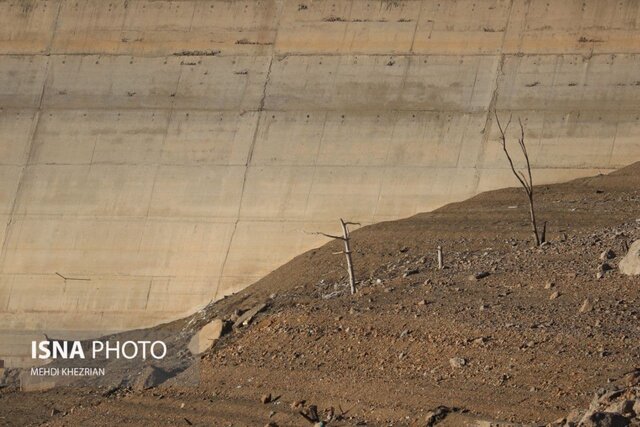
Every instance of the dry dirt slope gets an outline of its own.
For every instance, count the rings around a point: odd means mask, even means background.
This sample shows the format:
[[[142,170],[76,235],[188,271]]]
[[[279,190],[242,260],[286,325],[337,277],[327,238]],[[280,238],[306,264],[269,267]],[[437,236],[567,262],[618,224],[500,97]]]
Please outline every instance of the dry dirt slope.
[[[43,393],[2,392],[0,402],[3,408],[1,421],[8,425],[50,423],[54,425],[244,425],[305,425],[306,421],[289,404],[300,399],[321,407],[349,410],[340,425],[426,425],[429,411],[440,405],[460,408],[483,418],[543,424],[588,404],[595,389],[615,383],[626,373],[640,366],[640,278],[621,275],[616,268],[625,244],[640,237],[640,162],[610,175],[537,188],[540,218],[548,221],[550,245],[532,249],[523,195],[520,189],[508,189],[482,194],[469,200],[400,221],[381,223],[352,233],[359,292],[353,297],[346,292],[346,277],[342,257],[331,254],[341,248],[336,241],[299,256],[240,293],[212,305],[190,318],[155,329],[173,334],[177,351],[196,328],[215,317],[226,319],[263,301],[269,305],[249,326],[225,335],[199,362],[160,387],[142,391],[130,391],[125,387],[104,397],[104,389],[63,388]],[[609,248],[616,254],[603,278],[595,278],[601,266],[600,254]],[[446,270],[435,270],[434,255],[437,245],[444,246]],[[139,368],[113,366],[113,372],[135,375]],[[261,395],[281,396],[275,403],[261,404]],[[465,365],[456,369],[450,365],[451,358],[464,359]],[[198,386],[184,385],[193,374],[199,375]],[[489,276],[471,281],[469,276],[483,271]],[[464,425],[449,418],[450,425]]]

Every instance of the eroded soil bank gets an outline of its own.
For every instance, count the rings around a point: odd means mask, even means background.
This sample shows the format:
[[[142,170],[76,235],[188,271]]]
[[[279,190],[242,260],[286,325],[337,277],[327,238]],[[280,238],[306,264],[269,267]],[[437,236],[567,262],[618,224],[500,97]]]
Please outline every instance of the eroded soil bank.
[[[337,241],[301,255],[243,291],[210,306],[190,318],[149,330],[128,332],[129,337],[152,336],[156,333],[172,337],[170,361],[179,373],[155,388],[134,387],[143,366],[107,364],[108,378],[95,387],[62,387],[44,392],[23,393],[9,386],[0,391],[0,425],[275,425],[309,425],[299,412],[317,404],[321,416],[332,406],[341,419],[337,425],[426,425],[430,422],[461,426],[473,417],[543,425],[564,416],[576,408],[586,409],[598,389],[625,383],[625,375],[640,366],[640,278],[622,275],[616,268],[628,245],[640,236],[640,163],[614,173],[536,189],[539,217],[548,223],[548,245],[533,249],[524,196],[519,188],[495,191],[427,213],[354,231],[352,245],[359,292],[349,295],[343,256],[332,254],[342,249]],[[232,328],[197,360],[184,350],[191,335],[213,318],[232,321],[243,311],[265,302],[267,306],[244,327]],[[443,246],[445,269],[436,269],[435,250]],[[434,422],[433,413],[437,407],[458,408]]]

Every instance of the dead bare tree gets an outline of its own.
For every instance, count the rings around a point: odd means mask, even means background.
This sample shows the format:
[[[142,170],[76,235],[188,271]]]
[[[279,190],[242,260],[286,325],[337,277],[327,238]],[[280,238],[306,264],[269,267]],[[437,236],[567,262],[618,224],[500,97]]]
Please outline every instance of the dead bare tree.
[[[510,115],[507,124],[503,127],[500,122],[497,112],[494,110],[496,121],[500,134],[500,140],[502,147],[510,166],[511,170],[518,180],[526,193],[529,205],[530,221],[535,240],[537,247],[546,241],[546,222],[544,223],[542,232],[539,234],[535,211],[534,194],[534,189],[529,158],[525,142],[524,129],[522,122],[519,118],[520,135],[518,139],[518,143],[524,157],[526,164],[526,174],[522,171],[518,171],[514,165],[513,161],[506,144],[506,133],[512,120],[512,115]]]
[[[352,222],[347,222],[340,218],[341,225],[343,232],[343,236],[337,236],[328,234],[321,232],[315,232],[310,234],[316,234],[325,236],[333,239],[342,240],[344,244],[344,251],[337,252],[333,254],[345,254],[346,259],[347,263],[347,268],[349,276],[351,294],[355,294],[356,290],[356,283],[352,259],[351,253],[350,242],[350,233],[348,227],[350,225],[360,225],[360,223]]]

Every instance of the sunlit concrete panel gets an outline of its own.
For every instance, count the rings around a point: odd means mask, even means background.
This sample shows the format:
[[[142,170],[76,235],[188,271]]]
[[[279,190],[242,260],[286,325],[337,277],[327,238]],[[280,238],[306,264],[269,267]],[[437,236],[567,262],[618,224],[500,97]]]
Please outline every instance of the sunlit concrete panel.
[[[509,17],[511,0],[463,0],[449,1],[429,0],[421,2],[421,7],[413,44],[413,52],[420,54],[495,54],[501,52],[504,35]]]
[[[347,53],[380,54],[380,53],[392,55],[411,52],[415,23],[400,19],[393,21],[391,17],[389,21],[385,21],[385,17],[361,18],[351,18],[351,20],[344,35],[342,52]],[[370,13],[362,13],[367,17]],[[369,19],[376,21],[365,21]],[[357,16],[361,14],[355,14]]]
[[[594,164],[613,169],[628,164],[630,158],[635,158],[634,150],[638,147],[637,141],[640,134],[640,119],[638,113],[626,112],[621,113],[584,111],[550,112],[522,111],[515,116],[507,132],[508,146],[516,164],[525,165],[517,140],[520,135],[520,128],[516,119],[521,118],[525,132],[525,141],[532,166],[539,168],[591,168]],[[481,163],[482,167],[491,169],[504,167],[505,158],[500,142],[500,135],[497,125],[493,124],[488,142]],[[501,112],[501,125],[506,126],[509,113]],[[580,152],[580,156],[575,156],[576,150]],[[620,157],[626,155],[626,159]]]
[[[187,111],[173,111],[163,145],[161,161],[166,164],[188,164],[197,165],[201,164],[222,165],[245,165],[247,160],[256,129],[259,114],[255,112],[230,112],[187,110]]]
[[[82,2],[68,0],[63,2],[52,50],[62,53],[110,53],[154,56],[203,53],[220,54],[239,53],[247,55],[260,54],[270,48],[275,37],[277,20],[280,9],[278,1],[253,2],[249,1],[179,1],[131,2],[124,0],[106,2],[98,0]]]
[[[9,277],[5,276],[0,279],[0,283],[6,283],[5,289],[9,289],[10,296],[7,301],[7,310],[16,312],[23,311],[48,311],[57,306],[59,310],[64,309],[67,304],[64,300],[65,284],[64,279],[59,277],[37,276],[30,276],[13,276]],[[26,324],[19,325],[23,321],[16,319],[18,323],[13,325],[18,326],[26,327]],[[46,298],[42,297],[46,294]]]
[[[195,7],[193,18],[190,25],[190,32],[206,35],[208,44],[202,46],[211,46],[212,44],[220,49],[222,54],[262,55],[266,53],[270,53],[276,36],[284,2],[279,0],[266,0],[258,2],[247,0],[229,2],[215,0],[211,1],[194,1]],[[192,46],[192,41],[188,40],[189,45]]]
[[[301,2],[288,0],[286,4],[279,26],[276,49],[280,53],[364,53],[405,54],[410,52],[417,19],[421,2],[409,1],[402,1],[385,3],[363,0],[339,2],[325,1]]]
[[[6,1],[0,2],[0,54],[34,54],[46,52],[49,46],[52,37],[60,0],[42,0],[40,1]]]
[[[107,111],[82,110],[50,110],[41,112],[36,135],[33,140],[34,152],[31,162],[46,164],[82,164],[101,163],[134,164],[157,163],[160,158],[169,115],[167,111],[139,110]]]
[[[347,17],[348,24],[345,34],[342,48],[342,52],[365,53],[382,53],[387,54],[410,52],[415,28],[415,22],[420,13],[421,6],[419,2],[409,1],[382,2],[366,0],[351,0]],[[335,2],[325,1],[327,6],[334,7]],[[332,16],[339,17],[339,15],[323,16],[323,20],[328,20]],[[315,6],[315,2],[311,2],[311,7]]]
[[[22,214],[112,215],[143,215],[147,212],[156,170],[153,166],[104,165],[97,164],[93,165],[42,165],[30,166],[25,170],[21,189],[17,199],[17,213]]]
[[[376,204],[374,220],[379,221],[412,215],[417,212],[429,211],[453,201],[460,201],[474,194],[477,175],[478,171],[474,168],[400,167],[385,168],[379,198]]]
[[[37,108],[39,105],[48,67],[49,57],[45,56],[2,56],[0,60],[0,107],[5,108]]]
[[[34,219],[16,220],[7,237],[7,247],[4,274],[53,274],[58,272],[67,277],[78,275],[90,278],[101,275],[148,276],[172,276],[176,275],[198,277],[218,276],[221,272],[222,262],[228,246],[233,227],[233,223],[217,223],[184,221],[91,219]]]
[[[217,222],[182,220],[172,220],[148,220],[145,225],[142,237],[139,244],[139,251],[143,256],[144,263],[141,264],[141,268],[126,272],[130,274],[140,274],[152,276],[205,277],[218,277],[222,271],[222,264],[233,232],[234,222]]]
[[[439,168],[474,167],[482,147],[482,134],[486,120],[486,113],[427,112],[404,112],[396,114],[392,138],[387,143],[389,151],[387,155],[386,166],[415,166]]]
[[[181,315],[187,315],[205,305],[209,302],[214,299],[218,288],[219,276],[214,277],[198,278],[182,277],[160,278],[152,278],[148,301],[145,310],[157,313],[156,316],[160,316],[164,313],[172,313],[172,316],[178,317]],[[191,310],[184,309],[180,311],[180,307],[191,307]],[[180,301],[181,305],[176,305],[176,301]]]
[[[88,280],[67,280],[62,298],[59,303],[60,311],[93,312],[119,312],[126,316],[131,316],[130,312],[141,311],[147,306],[152,279],[143,277],[93,277]]]
[[[570,110],[574,109],[603,111],[620,110],[632,110],[639,111],[640,107],[637,100],[640,95],[640,85],[637,78],[640,73],[640,55],[596,55],[589,58],[575,55],[548,55],[544,56],[506,56],[503,72],[499,79],[499,91],[497,107],[504,110]]]
[[[367,167],[342,167],[320,166],[315,169],[313,184],[310,191],[307,209],[307,218],[310,219],[326,221],[343,217],[351,219],[356,218],[360,221],[371,221],[373,214],[372,207],[376,205],[380,193],[380,189],[385,171],[381,168]]]
[[[52,108],[80,109],[85,108],[112,109],[123,108],[167,108],[171,105],[176,95],[179,77],[181,71],[180,58],[175,57],[161,58],[138,58],[123,56],[103,56],[65,55],[51,57],[52,64],[46,89],[44,93],[43,105]]]
[[[251,282],[252,278],[261,277],[305,250],[311,249],[328,240],[327,238],[308,233],[318,231],[330,233],[338,233],[340,227],[338,218],[332,222],[310,221],[303,222],[271,221],[240,221],[237,226],[225,266],[218,292],[218,297],[229,293],[230,289],[243,283],[245,288]],[[278,250],[291,247],[293,250]]]
[[[26,163],[29,149],[31,134],[35,125],[36,112],[32,110],[8,110],[4,111],[0,111],[0,165],[21,165]]]
[[[10,300],[10,296],[12,287],[12,283],[13,277],[5,276],[0,275],[0,311],[4,311],[6,310]],[[4,233],[4,227],[5,223],[3,222],[2,227],[0,233]],[[4,222],[5,218],[0,218]]]
[[[16,192],[23,168],[22,166],[4,165],[0,165],[0,214],[11,214],[16,196]]]
[[[302,5],[294,0],[288,0],[285,7],[282,22],[284,26],[290,21],[310,22],[321,21],[328,21],[327,18],[334,17],[339,18],[344,21],[348,20],[350,11],[353,6],[353,2],[349,1],[339,2],[333,2],[329,0],[320,0],[312,2],[303,2]]]
[[[398,109],[449,111],[484,111],[491,101],[495,87],[495,77],[500,61],[498,56],[416,56],[412,58],[403,87],[402,106]]]
[[[175,216],[198,217],[233,218],[237,215],[242,194],[245,166],[180,166],[164,165],[159,168],[153,189],[149,210],[149,216]]]
[[[386,164],[391,142],[395,129],[396,114],[384,112],[371,113],[335,112],[329,112],[327,116],[317,157],[316,164],[331,166],[340,165],[345,166],[349,165],[356,166],[380,166]]]
[[[510,30],[504,40],[504,50],[507,54],[520,52],[532,54],[563,53],[583,53],[587,54],[608,52],[629,53],[640,53],[640,6],[635,0],[626,0],[613,2],[608,0],[595,0],[591,1],[575,0],[552,2],[544,0],[515,0],[512,7],[509,25]]]
[[[362,112],[344,111],[314,112],[308,114],[297,112],[264,112],[258,134],[251,164],[308,165],[348,165],[361,166],[406,165],[441,166],[474,165],[481,146],[482,131],[486,121],[486,113],[429,112],[417,111],[406,112],[372,111]]]
[[[248,169],[245,188],[243,194],[240,218],[245,219],[298,219],[304,219],[306,215],[309,196],[314,179],[315,172],[313,167],[299,166],[253,166]]]
[[[348,24],[349,16],[352,5],[352,1],[334,2],[327,0],[298,2],[294,0],[286,0],[280,22],[279,32],[276,44],[276,49],[283,52],[294,51],[298,48],[309,49],[300,46],[301,36],[308,40],[311,46],[316,46],[315,52],[331,51],[337,52],[341,45],[345,30]],[[327,37],[322,41],[322,33]]]
[[[227,57],[181,57],[180,66],[182,70],[176,95],[175,108],[198,108],[214,110],[255,110],[260,108],[264,94],[265,84],[271,58],[266,56],[251,57],[247,56]]]
[[[497,57],[402,56],[391,58],[376,56],[289,56],[273,63],[265,104],[267,108],[285,110],[343,109],[374,110],[394,109],[405,110],[438,110],[471,111],[485,107],[491,99],[498,61]],[[321,83],[329,78],[333,83],[329,86]]]
[[[135,268],[144,226],[143,221],[119,221],[64,218],[28,218],[14,220],[7,235],[5,258],[2,274],[53,274],[58,272],[67,277],[130,272]]]
[[[348,56],[289,56],[273,62],[265,105],[268,109],[283,110],[296,110],[357,109],[373,109],[392,108],[397,105],[401,93],[403,77],[409,62],[409,57],[402,57],[392,66],[387,66],[388,58],[373,56],[352,57]],[[323,84],[328,79],[334,83],[329,86]]]
[[[293,53],[304,53],[336,54],[343,50],[345,33],[349,23],[341,21],[325,21],[321,20],[314,22],[304,22],[292,21],[285,24],[282,29],[276,40],[276,46],[277,52],[282,54]],[[304,34],[305,39],[300,38]]]
[[[11,217],[10,215],[0,214],[0,244],[4,244],[7,226]],[[3,306],[1,297],[0,299],[0,310],[1,312]],[[0,288],[2,288],[2,283],[0,280]]]
[[[96,0],[83,2],[64,1],[60,13],[59,22],[53,47],[54,51],[64,53],[144,53],[141,43],[146,41],[145,36],[153,39],[153,34],[168,34],[188,31],[194,12],[194,2],[185,1],[129,2],[124,0],[105,2]],[[174,52],[164,52],[166,55]]]
[[[125,251],[135,251],[139,249],[145,224],[142,220],[135,221],[108,219],[102,220],[85,218],[35,217],[26,217],[15,221],[10,230],[11,236],[8,240],[7,251],[22,249],[47,250],[59,250],[70,249],[88,252],[99,249],[116,251],[118,249]],[[18,273],[27,271],[11,270]],[[49,270],[43,270],[42,273],[49,273]]]
[[[99,0],[87,1],[82,2],[61,0],[61,5],[57,22],[57,26],[52,43],[52,51],[58,53],[101,53],[110,54],[117,53],[119,45],[126,43],[123,39],[122,30],[127,13],[128,5],[138,4],[146,6],[146,2],[129,2],[125,0],[104,2]]]
[[[255,145],[252,158],[252,164],[257,165],[315,165],[327,118],[331,113],[322,111],[305,112],[295,111],[268,111],[262,113],[259,127],[257,131]]]

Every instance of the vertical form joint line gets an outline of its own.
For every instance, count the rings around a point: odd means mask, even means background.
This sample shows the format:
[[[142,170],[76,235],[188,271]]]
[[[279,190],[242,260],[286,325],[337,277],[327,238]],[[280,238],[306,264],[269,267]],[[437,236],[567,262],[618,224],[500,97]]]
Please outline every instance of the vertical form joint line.
[[[0,272],[4,271],[4,262],[6,258],[8,242],[11,227],[16,213],[19,197],[22,191],[26,172],[29,165],[34,154],[34,142],[38,131],[42,109],[43,101],[46,91],[46,87],[48,82],[52,59],[48,58],[46,64],[46,70],[44,74],[43,82],[38,101],[37,109],[33,117],[33,123],[31,129],[25,162],[20,171],[11,206],[9,215],[9,219],[5,225],[5,230],[0,251]]]
[[[220,268],[220,272],[218,278],[218,282],[213,300],[217,300],[226,265],[239,222],[241,212],[248,172],[253,156],[266,100],[268,86],[270,82],[271,71],[275,54],[275,43],[277,39],[279,24],[284,8],[284,3],[282,3],[278,16],[276,26],[276,33],[274,37],[274,46],[271,53],[267,70],[257,113],[258,115],[247,156],[245,166],[240,192],[240,199],[238,202],[238,207],[233,227],[225,255]]]
[[[418,15],[416,20],[416,24],[414,28],[413,36],[411,42],[410,48],[409,50],[409,54],[414,54],[414,50],[415,40],[417,33],[418,26],[419,26],[423,8],[424,1],[421,1],[419,7]]]
[[[59,0],[56,15],[51,33],[51,36],[48,43],[45,54],[50,55],[52,50],[55,39],[57,32],[59,23],[59,19],[61,12],[63,0]]]

